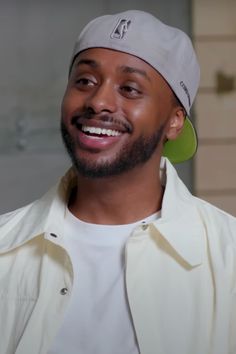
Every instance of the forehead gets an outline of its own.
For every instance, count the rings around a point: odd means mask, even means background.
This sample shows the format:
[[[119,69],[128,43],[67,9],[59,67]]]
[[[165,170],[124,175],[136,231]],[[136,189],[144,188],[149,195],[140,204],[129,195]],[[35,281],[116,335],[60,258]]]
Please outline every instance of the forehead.
[[[85,61],[90,61],[91,66],[98,67],[107,67],[119,69],[125,66],[133,67],[154,75],[160,76],[160,74],[150,65],[143,60],[134,55],[119,51],[105,48],[91,48],[83,51],[78,54],[74,60],[73,67],[77,66],[79,62],[85,63]]]

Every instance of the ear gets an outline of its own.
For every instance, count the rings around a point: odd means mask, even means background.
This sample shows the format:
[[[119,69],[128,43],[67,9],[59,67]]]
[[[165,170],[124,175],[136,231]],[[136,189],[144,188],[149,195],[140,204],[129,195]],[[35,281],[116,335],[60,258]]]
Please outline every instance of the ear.
[[[179,107],[176,107],[172,112],[166,132],[166,139],[171,140],[175,140],[181,132],[183,128],[184,122],[186,115],[186,114],[183,108]]]

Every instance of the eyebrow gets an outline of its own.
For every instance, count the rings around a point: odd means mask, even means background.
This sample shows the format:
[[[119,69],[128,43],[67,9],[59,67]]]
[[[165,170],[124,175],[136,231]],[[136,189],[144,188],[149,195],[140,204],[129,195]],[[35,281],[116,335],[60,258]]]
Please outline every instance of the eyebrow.
[[[94,60],[90,59],[82,59],[80,60],[76,63],[76,65],[77,67],[81,65],[88,65],[94,68],[96,68],[100,65]]]
[[[134,67],[126,66],[121,66],[121,71],[124,73],[136,73],[142,76],[149,81],[151,81],[150,78],[145,70],[139,69]]]

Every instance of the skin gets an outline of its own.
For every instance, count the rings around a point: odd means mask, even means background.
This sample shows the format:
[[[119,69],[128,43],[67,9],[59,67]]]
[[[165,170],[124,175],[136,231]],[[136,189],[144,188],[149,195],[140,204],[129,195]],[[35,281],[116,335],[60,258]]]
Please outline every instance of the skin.
[[[107,225],[131,223],[144,218],[159,210],[162,202],[163,192],[159,175],[159,167],[164,141],[168,139],[175,139],[180,133],[183,126],[185,114],[183,108],[177,104],[172,91],[161,75],[148,64],[139,58],[122,52],[99,48],[92,48],[80,53],[73,64],[61,108],[62,116],[62,121],[73,141],[75,158],[81,158],[86,162],[100,166],[112,164],[117,156],[140,137],[149,138],[157,131],[161,131],[160,142],[148,160],[122,173],[105,177],[97,178],[88,177],[77,171],[78,188],[73,191],[69,204],[69,208],[74,215],[87,222]],[[111,127],[120,129],[120,135],[114,139],[100,139],[97,145],[93,146],[93,141],[85,136],[85,144],[82,137],[84,137],[73,122],[73,118],[86,111],[92,112],[91,116],[82,121],[87,125],[103,126],[102,119],[108,115],[117,123]]]

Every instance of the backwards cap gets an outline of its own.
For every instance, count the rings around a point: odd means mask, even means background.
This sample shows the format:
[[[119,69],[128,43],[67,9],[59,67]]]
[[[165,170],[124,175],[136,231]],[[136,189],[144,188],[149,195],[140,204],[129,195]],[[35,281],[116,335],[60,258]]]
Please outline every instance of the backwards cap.
[[[146,62],[159,72],[169,85],[185,109],[188,115],[196,94],[199,85],[200,73],[198,62],[191,42],[188,36],[182,31],[176,28],[166,25],[152,15],[143,11],[133,10],[130,10],[112,15],[106,15],[96,18],[87,24],[82,31],[75,44],[72,58],[72,62],[77,54],[86,49],[99,47],[121,51],[138,57]],[[164,148],[163,155],[169,158],[172,163],[182,162],[191,158],[197,150],[197,137],[193,125],[186,116],[183,131],[176,140],[170,140],[165,143]]]

